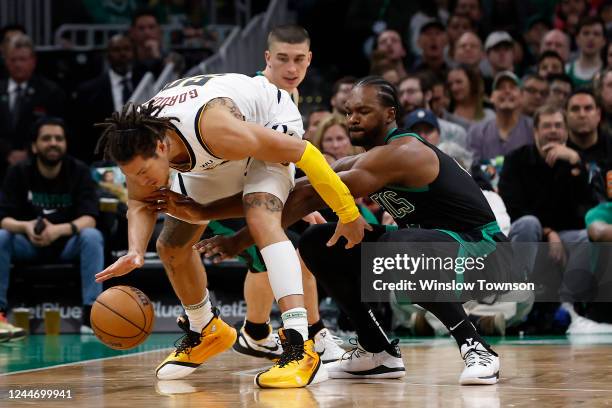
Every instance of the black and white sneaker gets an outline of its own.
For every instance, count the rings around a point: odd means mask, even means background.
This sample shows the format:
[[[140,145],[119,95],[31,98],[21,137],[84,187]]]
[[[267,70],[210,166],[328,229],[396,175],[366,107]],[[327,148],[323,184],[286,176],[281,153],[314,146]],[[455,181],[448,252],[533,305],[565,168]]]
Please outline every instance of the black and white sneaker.
[[[467,343],[463,344],[460,349],[462,357],[466,366],[461,375],[459,381],[461,385],[484,385],[497,384],[499,377],[500,364],[499,357],[493,352],[488,350],[479,342],[469,338]]]
[[[267,337],[261,340],[253,340],[246,332],[244,326],[243,326],[238,333],[237,339],[232,348],[238,353],[254,357],[270,359],[271,360],[278,360],[282,354],[283,349],[277,333],[273,331],[271,325],[269,334]]]
[[[330,378],[338,379],[355,378],[380,378],[391,379],[405,377],[405,368],[396,339],[392,343],[390,349],[377,353],[371,353],[363,349],[356,341],[354,342],[355,348],[345,353],[340,360],[327,364],[326,365]]]

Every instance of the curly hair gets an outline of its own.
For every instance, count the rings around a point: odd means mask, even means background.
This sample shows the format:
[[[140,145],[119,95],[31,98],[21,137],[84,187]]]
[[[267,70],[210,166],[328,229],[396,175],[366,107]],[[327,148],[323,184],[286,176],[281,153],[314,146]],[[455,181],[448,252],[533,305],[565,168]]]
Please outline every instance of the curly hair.
[[[138,105],[131,103],[125,104],[120,112],[115,112],[102,123],[97,123],[93,126],[105,128],[97,144],[96,154],[103,153],[104,157],[120,164],[129,162],[135,157],[139,155],[146,159],[155,156],[157,141],[164,141],[166,130],[175,128],[170,120],[179,120],[174,117],[158,117],[161,107],[155,107],[151,101],[146,105]]]

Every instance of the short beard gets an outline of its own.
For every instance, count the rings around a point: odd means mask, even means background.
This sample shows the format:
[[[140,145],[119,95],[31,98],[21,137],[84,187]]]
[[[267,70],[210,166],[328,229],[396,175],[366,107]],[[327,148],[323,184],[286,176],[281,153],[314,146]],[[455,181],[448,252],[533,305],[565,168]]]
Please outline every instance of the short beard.
[[[364,147],[367,150],[373,147],[375,147],[380,135],[384,133],[384,124],[371,129],[365,131],[359,139],[355,139],[351,138],[351,144],[354,146]]]
[[[41,163],[46,167],[53,167],[55,166],[63,160],[64,156],[63,154],[54,159],[48,159],[47,157],[43,155],[39,155],[37,156]]]

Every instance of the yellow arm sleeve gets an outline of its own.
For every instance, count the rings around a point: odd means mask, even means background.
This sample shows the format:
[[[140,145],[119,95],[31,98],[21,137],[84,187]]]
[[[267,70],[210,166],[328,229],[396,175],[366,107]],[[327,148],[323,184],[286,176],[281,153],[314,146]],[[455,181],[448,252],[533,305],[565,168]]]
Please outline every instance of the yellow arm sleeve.
[[[310,181],[313,187],[325,202],[338,216],[341,223],[348,223],[357,219],[361,215],[349,190],[336,173],[331,168],[320,151],[308,141],[306,148],[301,158],[296,164],[299,168],[303,170]]]

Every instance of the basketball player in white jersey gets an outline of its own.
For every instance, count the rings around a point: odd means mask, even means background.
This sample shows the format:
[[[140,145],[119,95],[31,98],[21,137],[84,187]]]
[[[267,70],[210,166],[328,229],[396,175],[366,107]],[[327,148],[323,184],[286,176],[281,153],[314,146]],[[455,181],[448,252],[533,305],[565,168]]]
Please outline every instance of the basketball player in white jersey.
[[[177,80],[169,84],[147,104],[137,108],[130,104],[103,123],[106,127],[99,144],[106,156],[117,162],[126,176],[129,198],[128,222],[129,252],[96,276],[98,281],[125,274],[142,265],[144,253],[157,217],[148,208],[152,196],[161,207],[165,203],[170,167],[180,172],[171,189],[203,204],[242,193],[245,217],[267,267],[270,284],[281,309],[284,329],[278,330],[284,351],[275,366],[255,376],[256,384],[263,388],[303,387],[327,379],[327,374],[308,334],[299,261],[296,252],[280,226],[283,205],[293,185],[294,163],[304,171],[326,201],[340,218],[339,228],[329,241],[333,245],[341,235],[348,239],[347,247],[353,246],[363,238],[364,229],[369,227],[361,217],[350,193],[316,148],[301,139],[303,132],[300,114],[288,95],[261,77],[252,78],[237,74],[205,75]],[[236,338],[235,330],[221,320],[209,301],[204,269],[199,256],[191,247],[201,236],[208,220],[236,217],[242,212],[229,206],[202,216],[200,225],[188,224],[173,210],[174,217],[166,217],[164,228],[157,243],[157,249],[175,291],[186,311],[186,318],[178,323],[187,332],[180,345],[158,367],[156,372],[158,379],[178,379],[189,374],[208,359],[232,346]]]

